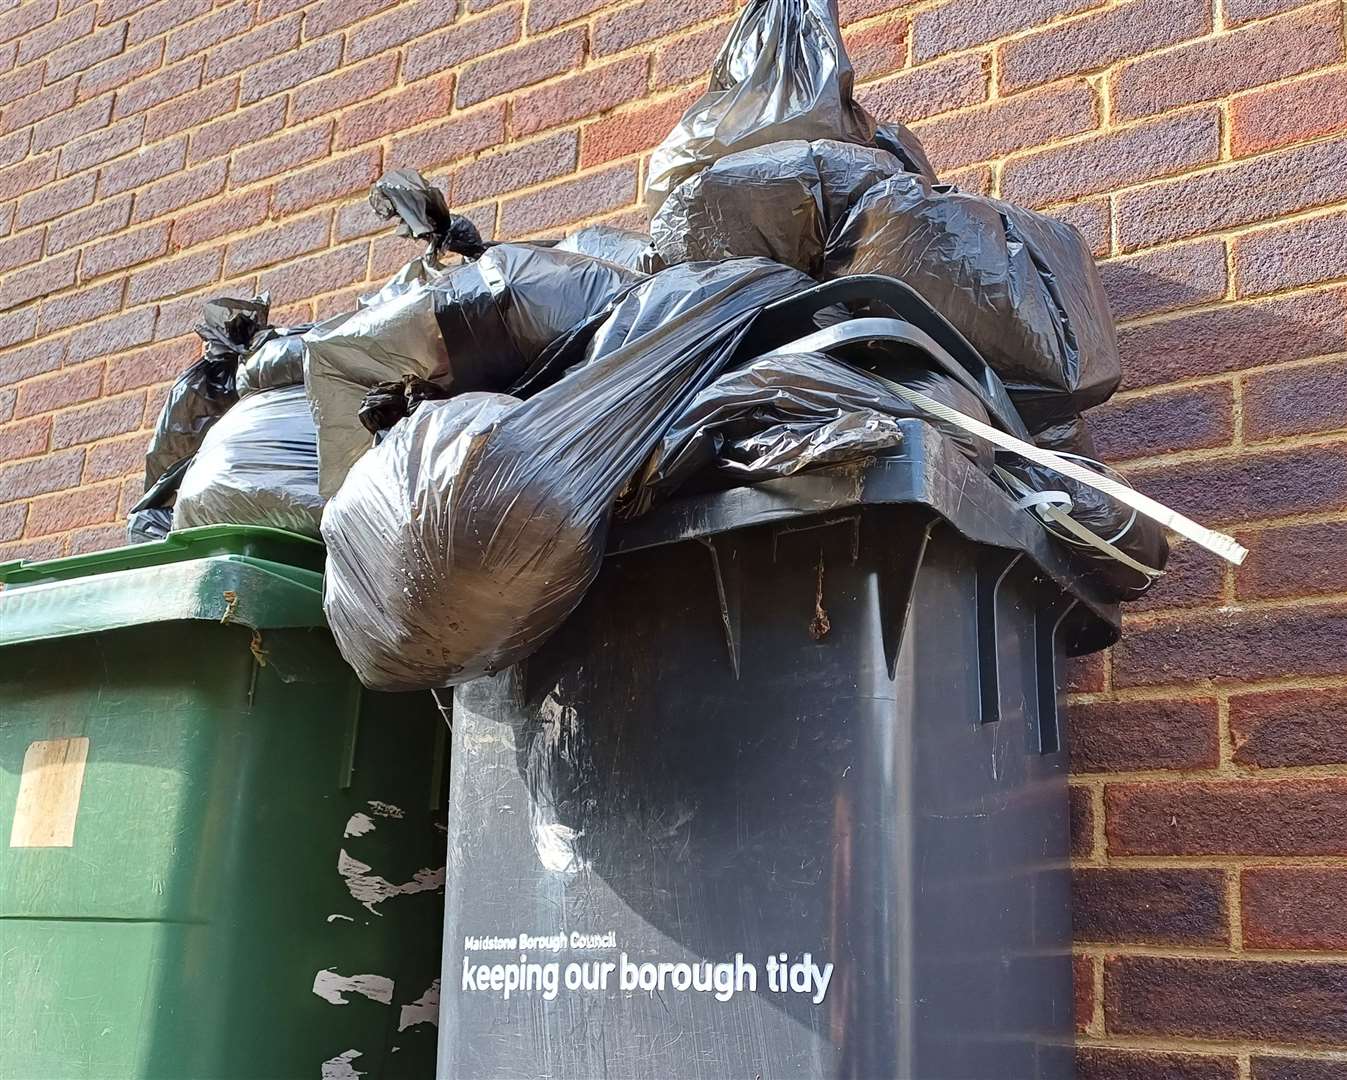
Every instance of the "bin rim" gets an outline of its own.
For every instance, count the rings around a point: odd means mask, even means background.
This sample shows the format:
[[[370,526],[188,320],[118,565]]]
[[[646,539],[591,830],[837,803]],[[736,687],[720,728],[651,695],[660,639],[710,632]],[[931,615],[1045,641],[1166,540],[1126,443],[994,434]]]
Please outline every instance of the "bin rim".
[[[321,571],[326,548],[318,540],[285,530],[257,526],[211,525],[173,532],[162,540],[47,560],[33,561],[23,559],[0,563],[0,583],[7,589],[224,555],[241,556],[290,565],[307,570]]]
[[[795,475],[713,493],[675,498],[643,516],[616,526],[609,539],[608,556],[692,540],[709,540],[719,535],[758,526],[797,523],[802,519],[855,512],[856,508],[921,507],[974,543],[1023,555],[1074,602],[1065,624],[1068,654],[1082,655],[1108,647],[1120,638],[1119,606],[1101,592],[1032,516],[1016,508],[1008,495],[956,448],[952,441],[923,419],[905,418],[897,421],[904,438],[897,450],[863,460],[800,472]]]

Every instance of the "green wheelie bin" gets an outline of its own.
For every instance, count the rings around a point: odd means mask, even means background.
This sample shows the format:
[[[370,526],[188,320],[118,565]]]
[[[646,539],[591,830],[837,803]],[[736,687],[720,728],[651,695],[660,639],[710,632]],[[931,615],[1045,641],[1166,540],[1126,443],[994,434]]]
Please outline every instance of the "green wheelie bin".
[[[0,1077],[16,1080],[430,1078],[434,1073],[445,854],[447,731],[432,696],[365,692],[336,650],[321,614],[321,545],[277,530],[212,527],[175,534],[164,542],[42,563],[0,565],[0,987]]]

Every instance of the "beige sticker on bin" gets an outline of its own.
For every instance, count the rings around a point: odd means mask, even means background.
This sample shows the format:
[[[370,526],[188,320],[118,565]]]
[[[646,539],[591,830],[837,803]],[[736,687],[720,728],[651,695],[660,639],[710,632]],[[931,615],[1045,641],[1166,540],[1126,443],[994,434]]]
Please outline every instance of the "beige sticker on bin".
[[[33,741],[25,753],[17,802],[10,839],[10,847],[72,847],[89,745],[87,736]]]

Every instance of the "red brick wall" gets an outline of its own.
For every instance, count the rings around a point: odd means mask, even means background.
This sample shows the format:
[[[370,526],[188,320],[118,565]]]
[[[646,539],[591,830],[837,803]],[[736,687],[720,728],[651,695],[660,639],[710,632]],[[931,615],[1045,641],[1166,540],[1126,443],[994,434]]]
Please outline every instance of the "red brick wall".
[[[1054,212],[1080,226],[1099,256],[1121,328],[1126,386],[1096,425],[1103,445],[1152,493],[1210,523],[1235,528],[1254,554],[1237,572],[1179,546],[1171,578],[1130,614],[1124,644],[1077,671],[1074,746],[1082,1076],[1323,1080],[1347,1077],[1347,656],[1347,63],[1341,0],[842,0],[863,101],[880,116],[912,122],[949,178]],[[724,33],[732,0],[314,0],[11,0],[0,17],[0,558],[81,552],[117,543],[165,385],[198,351],[189,329],[206,295],[270,288],[284,319],[335,313],[416,251],[414,243],[389,237],[364,204],[364,191],[384,167],[413,165],[448,181],[453,202],[499,238],[531,235],[594,219],[635,223],[642,158],[692,98]]]

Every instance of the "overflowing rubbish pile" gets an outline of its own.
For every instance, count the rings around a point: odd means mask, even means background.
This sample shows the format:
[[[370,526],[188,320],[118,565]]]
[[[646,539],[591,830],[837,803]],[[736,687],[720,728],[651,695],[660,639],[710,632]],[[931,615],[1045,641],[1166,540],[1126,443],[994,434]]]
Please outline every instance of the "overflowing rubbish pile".
[[[1093,460],[1085,412],[1110,398],[1121,378],[1115,331],[1090,252],[1076,229],[1038,213],[942,184],[908,129],[878,122],[856,103],[833,0],[749,0],[715,63],[710,86],[652,155],[646,192],[652,235],[592,225],[559,242],[489,242],[415,171],[389,172],[373,187],[371,206],[427,249],[352,311],[308,328],[270,328],[266,298],[212,301],[200,329],[205,354],[173,387],[147,456],[147,493],[132,515],[133,538],[211,523],[268,525],[321,536],[327,547],[325,612],[342,653],[369,687],[396,690],[451,686],[524,659],[561,626],[598,574],[613,517],[634,517],[681,493],[742,485],[891,452],[903,444],[902,418],[927,420],[1068,548],[1102,591],[1122,601],[1139,597],[1165,569],[1165,525],[1235,561],[1243,549],[1132,491],[1118,474]]]

